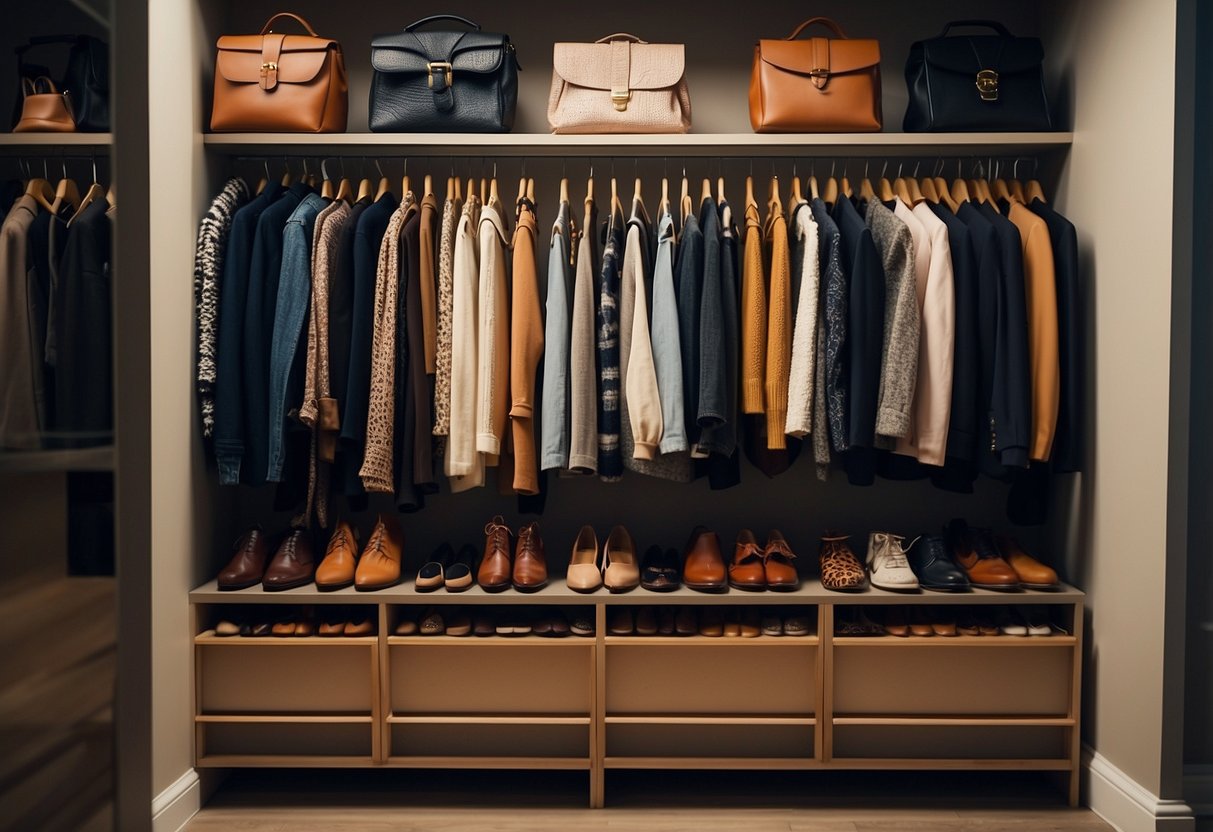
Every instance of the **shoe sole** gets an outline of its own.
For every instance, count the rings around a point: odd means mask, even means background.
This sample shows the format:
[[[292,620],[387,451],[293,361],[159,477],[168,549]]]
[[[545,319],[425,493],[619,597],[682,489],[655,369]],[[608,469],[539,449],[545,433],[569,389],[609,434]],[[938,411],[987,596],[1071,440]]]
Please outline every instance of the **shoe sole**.
[[[921,584],[920,585],[922,589],[935,592],[942,592],[959,593],[971,591],[971,585],[967,586],[936,586]]]
[[[440,582],[432,585],[423,585],[415,583],[415,590],[418,592],[433,592],[443,587],[443,583]]]
[[[481,588],[488,593],[495,593],[502,592],[510,588],[511,584],[507,582],[499,585],[488,585],[480,584]]]
[[[768,583],[766,587],[768,590],[778,592],[793,592],[799,589],[799,584],[772,584]]]
[[[472,581],[464,585],[456,585],[446,584],[445,588],[447,592],[457,593],[466,591],[471,588],[474,584]]]
[[[753,585],[737,583],[730,581],[728,586],[744,591],[751,591],[755,592],[764,591],[768,588],[765,584],[761,585]]]
[[[218,590],[222,592],[237,591],[252,587],[262,583],[262,579],[260,577],[249,582],[238,585],[219,585]]]
[[[1037,591],[1052,591],[1056,592],[1061,590],[1060,584],[1041,584],[1021,583],[1021,586],[1026,589],[1031,589]]]
[[[572,591],[583,594],[590,594],[595,592],[603,586],[600,584],[590,588],[573,587],[571,586],[567,587]]]
[[[540,591],[548,585],[546,579],[543,583],[536,585],[528,585],[512,584],[514,590],[524,593],[532,593]]]
[[[399,585],[403,582],[402,578],[391,583],[380,585],[367,585],[361,586],[355,585],[355,590],[361,592],[367,592],[378,591],[391,588]]]
[[[861,593],[867,591],[867,586],[866,583],[853,587],[842,587],[838,588],[823,586],[824,589],[834,592],[853,593]]]
[[[642,582],[641,587],[648,591],[657,592],[673,592],[680,588],[677,584],[669,585],[671,584],[652,585]]]
[[[1023,591],[1023,585],[1019,584],[1007,585],[1009,584],[985,584],[973,583],[971,580],[971,586],[975,588],[995,591],[1015,593]]]
[[[629,592],[637,588],[638,585],[628,585],[630,586],[618,587],[607,586],[607,588],[610,594],[620,594]]]
[[[921,591],[921,586],[908,587],[904,586],[880,585],[875,583],[871,583],[874,588],[890,592],[894,592],[904,594],[913,594]]]
[[[352,579],[348,581],[336,584],[323,584],[316,582],[317,590],[321,592],[330,592],[340,590],[352,586],[354,582]]]
[[[725,593],[728,589],[728,584],[697,584],[686,582],[686,587],[697,592],[710,593]]]
[[[293,582],[288,584],[270,585],[262,584],[264,591],[271,592],[275,592],[284,591],[301,587],[313,582],[313,579],[310,578]]]

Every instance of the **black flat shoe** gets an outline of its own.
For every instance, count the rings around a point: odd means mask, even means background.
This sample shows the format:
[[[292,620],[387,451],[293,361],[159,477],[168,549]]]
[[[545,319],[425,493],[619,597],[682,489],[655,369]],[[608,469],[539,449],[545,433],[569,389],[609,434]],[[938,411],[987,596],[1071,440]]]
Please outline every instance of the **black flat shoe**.
[[[475,584],[475,575],[474,566],[477,555],[475,548],[469,544],[464,544],[446,569],[445,576],[445,587],[448,592],[463,592]]]
[[[415,584],[417,591],[422,592],[434,591],[444,585],[446,569],[450,566],[454,558],[454,551],[450,543],[442,543],[434,552],[430,560],[421,567],[416,576]]]
[[[641,586],[647,590],[659,592],[667,592],[677,590],[681,583],[677,552],[673,549],[662,550],[658,545],[652,545],[646,552],[641,565]]]

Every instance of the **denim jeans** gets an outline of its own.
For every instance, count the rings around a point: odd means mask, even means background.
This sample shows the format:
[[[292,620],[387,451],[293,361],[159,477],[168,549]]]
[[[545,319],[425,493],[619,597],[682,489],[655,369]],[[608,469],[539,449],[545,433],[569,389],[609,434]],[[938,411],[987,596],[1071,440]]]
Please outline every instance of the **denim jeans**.
[[[569,203],[562,202],[552,233],[548,263],[543,386],[541,413],[541,445],[540,470],[568,468],[570,443],[569,360],[571,333],[570,250]]]

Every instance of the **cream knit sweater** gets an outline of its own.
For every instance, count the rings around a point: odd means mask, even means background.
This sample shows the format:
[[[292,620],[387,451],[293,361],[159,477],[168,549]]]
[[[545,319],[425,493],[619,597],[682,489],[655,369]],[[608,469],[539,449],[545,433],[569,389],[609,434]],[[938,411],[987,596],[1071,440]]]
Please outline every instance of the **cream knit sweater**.
[[[795,437],[802,437],[813,432],[813,413],[817,355],[820,269],[819,262],[818,229],[808,205],[796,212],[796,225],[794,232],[801,245],[802,255],[801,288],[794,322],[788,396],[788,409],[786,421],[786,434]]]
[[[510,314],[507,263],[509,238],[500,202],[491,201],[481,209],[479,228],[479,329],[477,340],[476,451],[487,455],[486,464],[495,465],[501,450],[509,406]]]
[[[451,398],[449,436],[444,464],[445,472],[451,479],[452,492],[484,485],[484,460],[476,451],[475,435],[478,355],[479,255],[477,232],[479,216],[479,199],[470,194],[457,225],[453,261],[453,292]]]

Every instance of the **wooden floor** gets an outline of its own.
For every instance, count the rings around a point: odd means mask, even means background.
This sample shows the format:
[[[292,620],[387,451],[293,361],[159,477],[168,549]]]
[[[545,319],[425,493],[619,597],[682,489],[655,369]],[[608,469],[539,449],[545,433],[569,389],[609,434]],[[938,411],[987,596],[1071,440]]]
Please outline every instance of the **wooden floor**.
[[[1088,810],[1067,809],[1054,784],[1045,778],[1017,774],[785,773],[762,774],[610,772],[607,781],[607,809],[584,809],[585,775],[557,772],[474,772],[344,771],[335,772],[245,771],[233,773],[203,810],[186,826],[186,832],[461,832],[566,832],[570,830],[602,830],[612,832],[923,832],[1046,832],[1071,830],[1110,832],[1112,828]]]
[[[113,750],[112,721],[116,626],[114,578],[63,578],[61,566],[36,568],[6,575],[0,605],[0,717],[0,829],[47,832],[103,832],[112,829]]]

